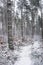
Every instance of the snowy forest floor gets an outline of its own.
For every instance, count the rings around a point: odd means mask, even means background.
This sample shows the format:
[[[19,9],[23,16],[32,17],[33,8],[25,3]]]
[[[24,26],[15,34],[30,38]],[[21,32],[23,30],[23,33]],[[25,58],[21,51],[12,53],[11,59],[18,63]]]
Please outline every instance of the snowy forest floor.
[[[8,45],[8,43],[6,43],[0,44],[0,65],[43,65],[43,42],[41,41],[39,35],[38,37],[34,36],[37,37],[32,40],[33,39],[29,38],[23,42],[22,43],[19,39],[18,41],[16,40],[15,39],[14,46],[14,50],[13,51],[9,50]],[[16,43],[16,44],[15,45],[15,43]]]

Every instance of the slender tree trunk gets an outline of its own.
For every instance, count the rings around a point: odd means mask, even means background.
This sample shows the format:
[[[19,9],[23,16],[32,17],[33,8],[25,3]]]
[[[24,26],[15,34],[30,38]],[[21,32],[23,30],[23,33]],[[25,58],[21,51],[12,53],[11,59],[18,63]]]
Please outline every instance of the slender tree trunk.
[[[42,40],[43,38],[43,12],[41,8],[41,16],[42,28]]]
[[[34,31],[34,13],[32,11],[32,37],[33,39]]]
[[[12,32],[12,13],[11,9],[12,5],[11,0],[7,0],[7,17],[8,21],[7,19],[8,29],[8,40],[9,48],[12,50],[14,50],[13,43]]]
[[[5,17],[4,8],[2,11],[2,26],[3,36],[5,33]]]
[[[23,43],[23,20],[22,9],[21,10],[21,31],[22,41]]]

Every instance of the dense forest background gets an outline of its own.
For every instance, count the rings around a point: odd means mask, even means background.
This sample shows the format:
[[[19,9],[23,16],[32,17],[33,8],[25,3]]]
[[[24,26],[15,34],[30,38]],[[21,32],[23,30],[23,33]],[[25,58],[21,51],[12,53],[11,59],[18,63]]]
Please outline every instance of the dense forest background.
[[[12,45],[12,41],[15,41],[13,39],[15,38],[13,37],[21,38],[23,42],[24,38],[25,38],[29,37],[34,38],[35,35],[39,35],[43,40],[43,1],[41,0],[0,0],[0,34],[1,36],[4,35],[6,36],[7,34],[8,39],[8,43]],[[11,41],[11,42],[10,43],[10,41]]]
[[[43,0],[0,0],[0,65],[43,65]]]

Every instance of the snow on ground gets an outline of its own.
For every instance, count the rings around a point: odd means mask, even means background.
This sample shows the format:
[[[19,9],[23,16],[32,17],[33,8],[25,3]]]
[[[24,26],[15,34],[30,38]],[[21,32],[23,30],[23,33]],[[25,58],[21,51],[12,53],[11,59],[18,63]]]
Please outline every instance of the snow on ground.
[[[33,65],[43,65],[43,47],[42,42],[38,41],[34,41],[34,44],[32,45],[31,54],[31,58]]]
[[[43,65],[43,48],[41,48],[42,44],[40,41],[34,41],[34,42],[33,46],[32,44],[27,46],[22,47],[21,49],[21,53],[18,55],[20,56],[17,61],[16,61],[14,65]]]
[[[31,42],[31,45],[29,42],[25,43],[27,42],[22,42],[25,44],[22,46],[15,46],[13,47],[17,49],[14,49],[14,51],[9,50],[8,45],[8,43],[6,43],[0,44],[0,65],[43,65],[43,43],[38,40],[33,40],[33,42]],[[27,45],[25,45],[26,43]],[[30,39],[30,41],[31,41],[31,40]],[[27,43],[28,43],[29,44],[27,44]],[[32,45],[32,43],[33,43],[33,44]]]
[[[30,45],[23,47],[22,46],[22,50],[20,54],[20,59],[19,57],[18,61],[15,61],[17,62],[13,65],[31,65],[32,63],[30,56],[31,52],[31,45],[29,46]]]

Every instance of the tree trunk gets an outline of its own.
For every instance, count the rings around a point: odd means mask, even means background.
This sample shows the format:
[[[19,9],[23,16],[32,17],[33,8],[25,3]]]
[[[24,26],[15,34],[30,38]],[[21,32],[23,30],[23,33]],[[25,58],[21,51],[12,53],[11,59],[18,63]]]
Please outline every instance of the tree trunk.
[[[21,31],[22,41],[23,43],[23,20],[22,9],[21,10]]]
[[[43,38],[43,12],[41,8],[41,16],[42,28],[42,40]]]
[[[32,37],[33,39],[34,31],[34,13],[32,11]]]
[[[8,40],[9,48],[12,50],[14,50],[13,43],[12,32],[12,14],[11,7],[12,5],[11,0],[7,0],[7,18],[8,30]]]

